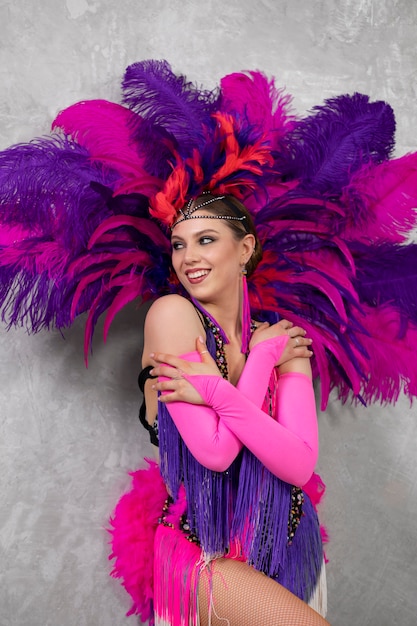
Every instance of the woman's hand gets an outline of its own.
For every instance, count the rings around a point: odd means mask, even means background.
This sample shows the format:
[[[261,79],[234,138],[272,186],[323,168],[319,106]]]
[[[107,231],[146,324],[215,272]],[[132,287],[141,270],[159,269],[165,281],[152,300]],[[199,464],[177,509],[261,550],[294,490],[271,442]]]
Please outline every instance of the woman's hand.
[[[310,348],[313,340],[305,337],[306,331],[302,328],[294,325],[290,322],[286,320],[281,320],[277,324],[270,325],[266,322],[259,324],[255,331],[253,332],[249,346],[250,350],[256,345],[261,342],[279,336],[288,335],[290,339],[287,343],[278,361],[275,365],[280,366],[289,361],[295,358],[310,358],[313,354]]]
[[[152,376],[162,377],[169,380],[160,380],[152,385],[152,388],[160,392],[159,401],[166,403],[180,401],[195,404],[205,404],[201,396],[184,376],[201,375],[221,376],[220,372],[214,360],[208,351],[202,337],[199,337],[196,341],[196,347],[201,358],[201,362],[192,362],[170,354],[158,353],[154,353],[150,354],[150,358],[158,364],[151,371]]]

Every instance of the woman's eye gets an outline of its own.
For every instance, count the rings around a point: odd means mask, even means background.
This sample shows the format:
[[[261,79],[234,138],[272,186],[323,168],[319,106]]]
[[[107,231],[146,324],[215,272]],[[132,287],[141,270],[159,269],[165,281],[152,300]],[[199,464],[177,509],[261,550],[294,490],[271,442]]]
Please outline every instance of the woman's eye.
[[[214,241],[213,238],[207,236],[200,238],[200,244],[205,245]]]
[[[182,248],[183,246],[183,244],[179,242],[174,242],[172,245],[173,250],[178,250]]]

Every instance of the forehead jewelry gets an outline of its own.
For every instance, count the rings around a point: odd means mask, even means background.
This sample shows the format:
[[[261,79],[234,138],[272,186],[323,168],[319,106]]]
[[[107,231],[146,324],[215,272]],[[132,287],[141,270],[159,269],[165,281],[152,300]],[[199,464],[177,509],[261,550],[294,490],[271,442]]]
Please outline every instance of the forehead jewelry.
[[[245,215],[238,216],[238,209],[231,204],[227,199],[225,195],[213,197],[198,204],[193,207],[191,206],[194,200],[192,197],[188,202],[186,207],[179,210],[181,217],[172,224],[171,231],[176,225],[185,220],[192,219],[206,218],[211,219],[218,219],[242,221],[247,219]],[[203,215],[194,215],[192,214],[201,208],[218,201],[222,201],[234,211],[236,215],[235,216],[225,215],[211,215],[207,214]]]

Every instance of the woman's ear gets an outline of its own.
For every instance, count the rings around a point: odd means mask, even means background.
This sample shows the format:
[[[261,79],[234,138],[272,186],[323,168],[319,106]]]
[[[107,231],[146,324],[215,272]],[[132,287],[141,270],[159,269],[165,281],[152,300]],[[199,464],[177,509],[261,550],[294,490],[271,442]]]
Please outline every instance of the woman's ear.
[[[254,235],[249,233],[241,240],[242,246],[242,252],[241,261],[242,265],[246,265],[251,257],[255,248],[256,242]]]

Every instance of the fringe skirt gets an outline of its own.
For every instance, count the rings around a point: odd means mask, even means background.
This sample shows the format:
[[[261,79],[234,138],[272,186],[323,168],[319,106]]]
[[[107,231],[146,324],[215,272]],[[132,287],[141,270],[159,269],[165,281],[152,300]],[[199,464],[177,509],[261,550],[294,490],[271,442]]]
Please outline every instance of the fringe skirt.
[[[199,626],[198,585],[201,573],[206,570],[209,575],[211,570],[204,558],[202,550],[194,543],[188,541],[181,530],[161,525],[157,530],[155,540],[154,580],[154,598],[155,626]],[[327,591],[325,565],[324,559],[313,595],[307,604],[325,618],[327,610]],[[210,604],[216,609],[216,597],[210,597]]]
[[[186,505],[185,492],[173,503],[168,504],[167,492],[156,463],[148,460],[149,468],[132,473],[133,483],[132,490],[121,497],[110,523],[112,552],[109,558],[114,559],[114,566],[111,575],[120,580],[134,602],[128,614],[140,615],[141,621],[158,626],[199,626],[198,604],[198,585],[201,572],[211,570],[207,567],[212,559],[206,558],[197,540],[187,528],[185,521]],[[325,617],[327,606],[325,569],[317,517],[314,508],[323,495],[324,485],[315,474],[315,485],[309,485],[307,500],[308,505],[288,551],[287,566],[276,580],[289,589],[302,578],[306,580],[311,593],[305,601],[319,613]],[[238,547],[224,557],[246,561]],[[315,549],[311,551],[309,547],[311,535],[315,535]],[[322,529],[322,537],[326,541],[325,534]]]

